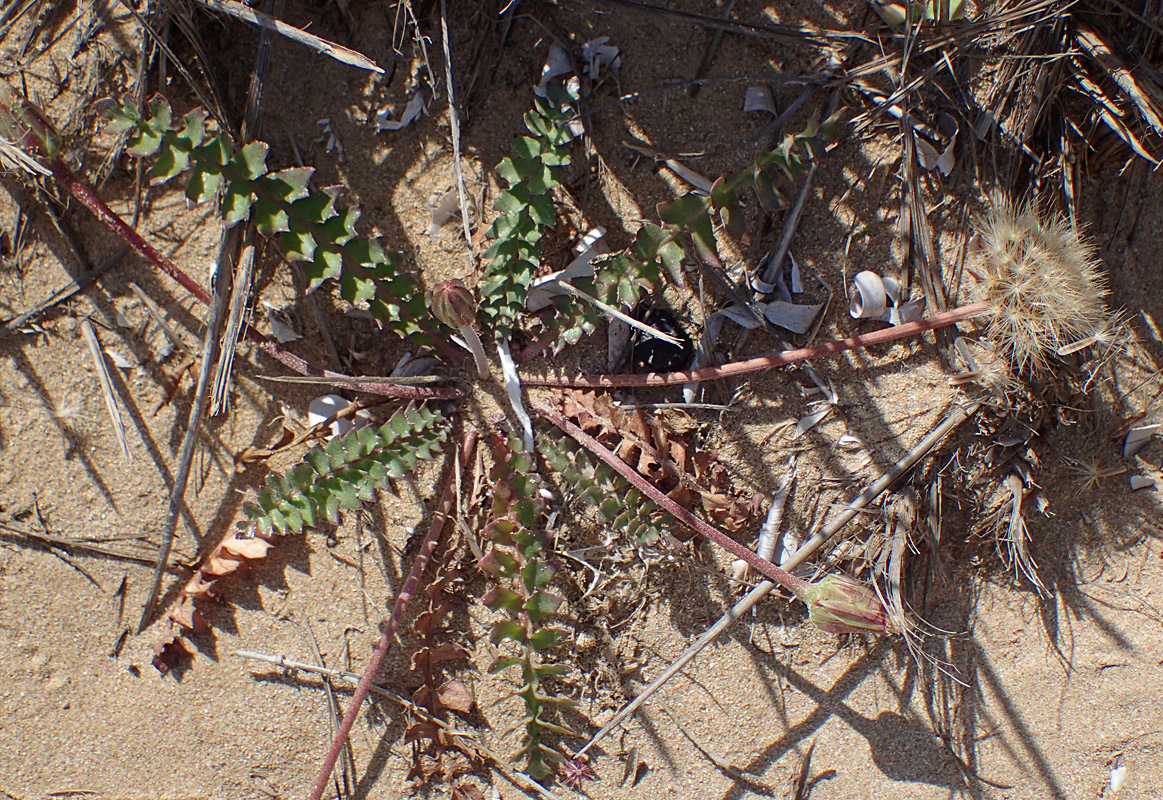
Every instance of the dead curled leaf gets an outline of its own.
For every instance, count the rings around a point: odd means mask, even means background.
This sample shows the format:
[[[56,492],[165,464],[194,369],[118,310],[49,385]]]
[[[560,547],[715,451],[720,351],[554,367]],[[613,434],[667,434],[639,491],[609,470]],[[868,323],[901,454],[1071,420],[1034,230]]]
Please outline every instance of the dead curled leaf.
[[[192,654],[178,634],[172,633],[167,638],[155,643],[152,647],[155,655],[152,661],[153,666],[163,675],[181,666],[191,658]]]
[[[243,569],[252,561],[264,558],[273,545],[271,540],[260,535],[246,536],[244,531],[236,530],[226,537],[210,554],[195,571],[180,593],[168,616],[174,628],[166,637],[153,646],[160,656],[154,658],[154,665],[163,673],[169,669],[164,659],[160,659],[161,651],[167,647],[174,648],[180,632],[198,634],[209,630],[209,624],[197,606],[216,597],[215,586],[220,578]]]
[[[450,710],[465,714],[471,713],[475,705],[475,700],[467,686],[461,681],[453,679],[447,681],[437,689],[437,699],[441,706]]]
[[[558,401],[564,415],[601,442],[684,508],[691,508],[697,497],[706,513],[719,525],[731,531],[740,530],[755,521],[762,512],[763,495],[739,489],[714,450],[697,447],[694,442],[695,425],[688,418],[676,417],[677,424],[669,424],[660,416],[647,417],[641,409],[628,409],[618,406],[609,395],[567,390]]]

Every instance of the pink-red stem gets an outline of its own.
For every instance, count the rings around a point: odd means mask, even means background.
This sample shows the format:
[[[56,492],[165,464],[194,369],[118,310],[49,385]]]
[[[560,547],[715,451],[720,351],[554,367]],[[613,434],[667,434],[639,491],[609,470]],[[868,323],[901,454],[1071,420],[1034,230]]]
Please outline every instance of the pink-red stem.
[[[808,588],[809,584],[764,559],[699,518],[670,498],[597,440],[550,407],[535,402],[530,405],[536,413],[554,424],[611,467],[640,491],[678,520],[748,564],[766,577],[801,597]]]
[[[584,388],[645,387],[672,385],[720,379],[764,370],[793,363],[827,356],[855,349],[897,341],[926,331],[945,327],[988,312],[992,304],[985,302],[979,302],[954,309],[914,322],[805,348],[777,353],[722,365],[683,372],[609,375],[593,375],[569,377],[522,375],[521,380],[524,385]]]
[[[458,475],[454,469],[446,483],[431,523],[407,578],[402,587],[377,645],[344,714],[334,739],[326,755],[309,795],[309,800],[320,800],[360,709],[369,692],[378,671],[395,638],[400,622],[432,554],[449,519],[455,496]],[[461,444],[459,464],[461,468],[470,462],[477,440],[477,431],[468,425]]]

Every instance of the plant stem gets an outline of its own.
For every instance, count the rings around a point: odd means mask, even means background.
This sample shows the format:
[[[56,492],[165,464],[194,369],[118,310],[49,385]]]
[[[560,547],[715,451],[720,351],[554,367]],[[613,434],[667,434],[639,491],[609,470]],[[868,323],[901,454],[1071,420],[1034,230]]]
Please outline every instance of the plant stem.
[[[460,449],[459,461],[450,474],[426,535],[410,571],[397,597],[389,618],[385,625],[380,639],[370,658],[357,687],[346,709],[342,720],[309,794],[309,800],[320,800],[336,763],[361,707],[370,692],[379,668],[394,641],[400,622],[432,554],[449,519],[459,481],[458,469],[469,463],[476,445],[477,431],[467,425]]]
[[[977,302],[910,323],[796,350],[790,350],[727,364],[682,372],[563,377],[524,375],[521,380],[525,385],[585,388],[640,387],[662,386],[714,380],[761,371],[789,364],[832,355],[851,350],[896,341],[930,330],[942,328],[991,311],[992,303]]]
[[[203,304],[208,304],[211,299],[210,294],[168,258],[155,248],[105,204],[103,200],[58,157],[52,161],[50,165],[55,179],[76,199],[108,227],[116,233],[140,254],[172,277]]]
[[[802,598],[809,584],[761,557],[694,515],[666,495],[598,441],[551,408],[535,402],[530,404],[535,412],[554,424],[611,467],[640,491],[678,520],[740,559],[745,561],[758,572]]]
[[[471,350],[475,361],[479,377],[486,378],[490,375],[490,370],[486,355],[481,340],[476,332],[471,325],[459,326],[459,332]]]
[[[978,409],[979,405],[975,402],[966,407],[957,406],[926,436],[876,480],[860,493],[829,523],[794,553],[782,561],[781,566],[793,569],[800,565],[869,504]],[[687,665],[702,650],[775,588],[773,581],[763,581],[742,598],[692,644],[630,702],[624,706],[571,757],[578,758],[604,738],[636,710],[664,684]]]

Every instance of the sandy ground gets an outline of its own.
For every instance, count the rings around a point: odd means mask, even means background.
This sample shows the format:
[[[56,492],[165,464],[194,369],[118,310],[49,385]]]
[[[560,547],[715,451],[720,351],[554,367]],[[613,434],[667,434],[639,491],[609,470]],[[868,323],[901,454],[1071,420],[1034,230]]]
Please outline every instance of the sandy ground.
[[[1027,512],[1034,553],[1051,596],[1042,598],[1006,564],[985,521],[993,495],[971,477],[990,445],[1026,424],[986,408],[905,481],[924,497],[935,484],[943,500],[941,556],[915,577],[919,612],[936,629],[918,662],[900,641],[851,638],[815,631],[783,603],[767,602],[701,655],[602,747],[587,794],[597,799],[788,797],[810,747],[807,790],[812,798],[1157,798],[1163,796],[1163,555],[1155,491],[1131,492],[1128,473],[1151,475],[1163,452],[1159,442],[1124,460],[1119,432],[1129,421],[1158,422],[1163,309],[1157,266],[1163,214],[1163,179],[1138,165],[1122,174],[1097,167],[1082,177],[1080,216],[1098,243],[1116,307],[1126,309],[1129,346],[1086,396],[1043,393],[1048,413],[1027,447],[1047,513]],[[362,672],[437,494],[440,464],[430,465],[336,529],[287,537],[253,570],[232,578],[189,665],[163,676],[150,664],[159,628],[131,634],[148,591],[152,561],[193,392],[189,373],[166,403],[181,357],[165,352],[131,283],[171,314],[188,347],[198,347],[203,310],[136,256],[126,256],[93,287],[0,344],[0,788],[8,797],[304,797],[331,737],[328,695],[319,679],[240,659],[240,648]],[[566,5],[522,10],[502,45],[503,27],[486,13],[456,12],[451,42],[467,104],[462,160],[470,195],[494,197],[493,167],[509,150],[552,35],[569,35],[576,44],[607,34],[623,55],[618,88],[607,82],[593,98],[591,169],[574,171],[566,217],[575,228],[603,225],[616,247],[686,185],[623,146],[633,135],[668,155],[682,153],[705,176],[747,166],[766,117],[739,111],[751,76],[809,72],[805,53],[756,37],[724,36],[703,91],[657,88],[694,75],[711,33],[679,19]],[[454,185],[446,104],[428,97],[429,114],[398,133],[374,134],[375,112],[404,109],[422,67],[409,42],[393,57],[389,12],[354,8],[351,27],[332,6],[322,16],[292,3],[286,18],[395,66],[379,81],[278,39],[274,45],[260,137],[272,143],[270,164],[294,164],[288,133],[322,185],[343,182],[365,225],[407,255],[429,284],[468,273],[455,223],[429,236],[430,210]],[[808,379],[798,370],[761,375],[743,384],[736,411],[691,411],[689,425],[717,450],[740,487],[771,493],[793,452],[800,464],[786,519],[791,529],[808,530],[919,441],[956,397],[931,337],[817,364],[839,393],[841,407],[799,440],[778,426],[803,416]],[[577,600],[591,576],[582,570],[561,577],[575,668],[563,681],[578,707],[569,724],[592,733],[735,601],[722,558],[700,544],[659,560],[614,544],[601,602]],[[865,145],[845,141],[824,159],[792,252],[836,291],[819,337],[845,336],[861,328],[846,316],[842,287],[854,271],[898,264],[899,148],[889,131]],[[262,381],[280,369],[255,350],[240,349],[232,412],[207,424],[164,595],[171,602],[194,561],[232,528],[264,467],[235,472],[234,454],[277,441],[284,419],[302,423],[312,389]],[[64,67],[82,31],[62,9],[61,38],[43,53],[47,32],[24,55],[11,31],[0,55],[6,73],[23,66],[32,92],[67,132],[86,173],[97,168],[111,144],[86,100],[123,92],[134,72],[139,31],[121,11]],[[84,268],[33,190],[9,174],[0,193],[0,316],[7,318],[45,299]],[[352,797],[407,797],[411,752],[400,707],[377,703],[356,722]],[[220,228],[206,209],[189,209],[177,191],[151,190],[139,228],[202,283],[215,252]],[[316,297],[347,372],[385,375],[404,347],[323,291]],[[258,273],[261,300],[304,336],[289,348],[331,367],[316,321],[285,265],[269,253]],[[480,739],[501,755],[517,749],[512,678],[467,668],[460,676],[476,696]],[[956,258],[962,198],[983,196],[965,160],[948,178],[931,178],[932,220],[946,261]],[[199,19],[236,101],[256,40],[241,23]],[[79,321],[91,317],[108,355],[133,459],[125,462],[112,432]],[[61,212],[90,265],[116,254],[121,244],[78,206]],[[486,639],[491,613],[475,604],[464,613],[464,643],[483,667],[495,654]],[[381,686],[411,692],[407,663],[415,638],[407,629],[379,676]],[[847,17],[820,7],[794,19],[746,2],[734,17],[842,25]],[[101,191],[117,212],[133,216],[132,176],[123,167]],[[774,247],[781,226],[754,221],[749,260]],[[106,555],[35,545],[22,530],[105,548]],[[555,367],[600,366],[602,352],[593,344],[561,355]],[[1130,471],[1086,486],[1072,460]],[[702,319],[691,289],[665,293],[687,321]],[[179,111],[197,103],[176,79],[166,93]],[[849,532],[857,542],[883,524],[872,514]],[[345,159],[328,149],[322,118],[343,142]],[[500,798],[525,794],[493,771]],[[438,42],[427,42],[433,70],[443,71]],[[54,91],[54,67],[74,77]],[[619,107],[618,91],[648,93]],[[788,87],[776,95],[785,106],[799,91]],[[285,470],[297,453],[268,465]]]

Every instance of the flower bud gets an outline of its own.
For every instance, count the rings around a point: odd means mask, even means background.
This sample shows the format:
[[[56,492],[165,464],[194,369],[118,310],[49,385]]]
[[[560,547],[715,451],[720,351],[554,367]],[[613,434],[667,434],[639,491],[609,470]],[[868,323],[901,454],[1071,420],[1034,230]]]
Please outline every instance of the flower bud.
[[[895,628],[878,596],[871,587],[840,575],[828,575],[810,586],[804,598],[809,608],[810,621],[823,630],[835,633],[860,632],[882,634],[895,632]]]
[[[477,304],[470,290],[459,280],[450,280],[437,285],[433,290],[430,308],[434,316],[444,324],[457,329],[473,325],[476,318]]]

